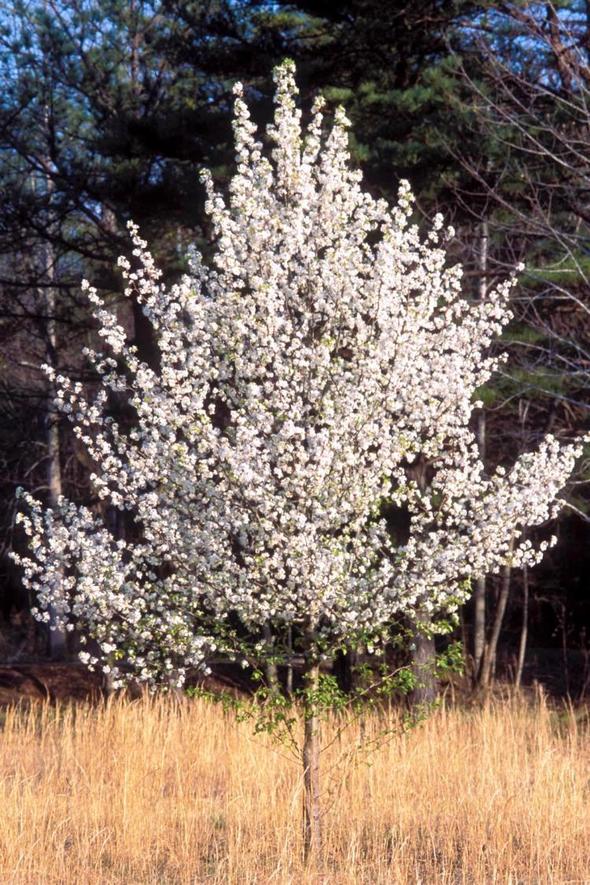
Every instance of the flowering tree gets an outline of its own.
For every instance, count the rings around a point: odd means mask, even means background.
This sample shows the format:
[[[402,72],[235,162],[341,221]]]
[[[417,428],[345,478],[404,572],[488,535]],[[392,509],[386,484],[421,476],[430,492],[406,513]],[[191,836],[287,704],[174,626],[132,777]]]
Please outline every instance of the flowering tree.
[[[526,454],[509,470],[486,477],[469,424],[474,392],[496,367],[487,347],[509,320],[509,281],[474,305],[461,296],[461,268],[447,266],[439,218],[425,240],[411,224],[412,195],[404,182],[394,208],[364,192],[347,154],[347,120],[340,109],[326,135],[320,101],[315,104],[310,125],[302,132],[291,63],[276,69],[276,112],[266,135],[273,147],[269,154],[258,139],[237,85],[234,122],[237,168],[225,200],[204,174],[214,246],[213,258],[207,264],[195,250],[190,256],[190,274],[167,290],[135,226],[131,227],[136,262],[119,261],[131,292],[138,295],[159,339],[160,370],[142,363],[117,320],[87,283],[105,350],[86,352],[101,381],[94,397],[64,377],[54,377],[59,404],[97,465],[92,480],[99,497],[129,515],[128,539],[117,539],[92,509],[64,500],[50,510],[28,496],[23,523],[30,540],[30,554],[21,558],[26,585],[37,592],[40,620],[51,610],[68,626],[78,623],[95,642],[95,652],[81,655],[90,666],[100,665],[120,682],[128,671],[151,683],[204,663],[213,650],[243,655],[244,635],[260,635],[263,628],[296,631],[304,663],[308,699],[318,685],[320,658],[341,645],[377,634],[401,615],[443,615],[467,598],[471,579],[510,564],[535,563],[543,552],[522,539],[523,528],[546,521],[574,463],[578,448],[548,437],[536,452]],[[306,843],[308,854],[320,843],[317,721],[310,701],[305,716]],[[409,539],[400,547],[390,535],[381,511],[385,502],[406,508],[411,518]],[[135,418],[128,427],[109,413],[112,394],[126,396]],[[430,463],[428,483],[415,484],[407,467],[419,456]],[[267,644],[259,642],[250,653],[263,655]]]

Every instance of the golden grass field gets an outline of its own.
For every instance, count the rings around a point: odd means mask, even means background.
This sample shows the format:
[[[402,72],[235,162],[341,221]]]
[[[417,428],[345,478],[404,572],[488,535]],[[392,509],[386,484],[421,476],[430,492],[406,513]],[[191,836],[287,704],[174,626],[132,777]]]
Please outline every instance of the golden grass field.
[[[590,883],[590,730],[582,713],[551,711],[541,697],[534,705],[513,699],[468,710],[440,709],[422,724],[388,742],[369,757],[346,758],[346,748],[363,738],[356,724],[326,751],[324,760],[326,866],[323,872],[304,870],[301,861],[301,774],[298,765],[264,735],[253,736],[251,723],[236,724],[233,715],[204,700],[116,700],[100,707],[87,705],[6,710],[0,730],[0,884],[54,885],[201,883],[404,883]],[[375,715],[366,722],[365,741],[383,725]],[[326,723],[323,736],[328,741],[335,725]]]

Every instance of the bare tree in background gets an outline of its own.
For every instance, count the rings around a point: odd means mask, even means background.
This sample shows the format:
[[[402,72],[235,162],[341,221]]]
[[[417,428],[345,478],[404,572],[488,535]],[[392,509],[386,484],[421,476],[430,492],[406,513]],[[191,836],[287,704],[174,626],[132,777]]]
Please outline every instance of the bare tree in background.
[[[561,413],[576,421],[587,408],[590,381],[590,73],[587,56],[590,38],[588,19],[562,15],[552,3],[505,3],[498,6],[511,28],[513,53],[503,57],[492,37],[478,36],[475,49],[483,58],[484,81],[476,82],[462,66],[462,74],[470,89],[472,118],[484,137],[495,142],[495,157],[476,162],[472,157],[458,156],[478,192],[477,206],[488,204],[490,229],[501,246],[487,253],[490,273],[500,272],[518,258],[526,258],[527,266],[519,287],[520,297],[516,303],[517,319],[537,333],[536,340],[520,341],[521,363],[566,378],[564,396],[538,382],[539,393],[547,392]],[[473,197],[472,193],[462,197],[465,208]]]
[[[42,285],[39,300],[42,315],[44,315],[43,331],[45,339],[47,364],[57,371],[59,348],[58,344],[57,299],[55,287],[55,255],[48,240],[40,245],[40,272]],[[45,437],[46,453],[47,500],[50,507],[56,507],[63,492],[59,417],[53,405],[56,395],[55,381],[48,379],[46,385]],[[51,607],[49,611],[49,637],[48,648],[50,656],[53,660],[63,659],[67,654],[67,635],[65,629],[59,626],[60,614]],[[51,179],[45,176],[44,182],[49,198],[51,193]]]
[[[521,260],[526,262],[513,305],[515,320],[508,334],[510,357],[477,428],[480,447],[485,447],[485,422],[503,423],[507,433],[500,450],[532,445],[542,431],[568,435],[588,423],[590,396],[590,4],[501,3],[471,24],[473,65],[457,60],[463,85],[461,113],[469,116],[486,149],[478,155],[449,146],[466,175],[456,197],[465,214],[486,228],[485,245],[471,244],[473,274],[479,275],[474,297],[482,297],[495,275],[502,274]],[[494,672],[497,643],[509,598],[510,574],[505,572],[494,603],[482,583],[475,593],[473,643],[475,684],[487,684]],[[523,576],[524,592],[516,678],[520,682],[524,665],[529,605],[529,574]],[[572,506],[584,518],[587,464],[583,464],[570,488]],[[529,430],[525,435],[520,418],[524,405],[528,419]],[[487,451],[488,459],[497,460],[498,452]]]

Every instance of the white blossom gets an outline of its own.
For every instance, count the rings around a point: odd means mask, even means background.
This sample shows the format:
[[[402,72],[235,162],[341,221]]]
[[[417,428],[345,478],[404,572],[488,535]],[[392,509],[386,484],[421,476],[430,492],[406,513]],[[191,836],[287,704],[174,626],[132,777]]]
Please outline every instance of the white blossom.
[[[268,153],[257,136],[239,85],[235,90],[236,171],[225,198],[203,173],[215,250],[210,264],[193,248],[189,274],[167,289],[135,225],[130,225],[134,261],[119,259],[128,294],[138,298],[157,335],[161,367],[158,373],[143,362],[121,326],[89,283],[84,285],[99,325],[103,350],[85,352],[103,381],[95,397],[59,374],[57,402],[98,467],[92,478],[98,497],[127,514],[135,528],[126,542],[117,541],[96,514],[63,498],[53,511],[28,496],[21,521],[30,539],[29,554],[19,558],[27,586],[36,590],[40,620],[51,605],[65,622],[79,622],[97,642],[97,654],[82,653],[85,663],[109,667],[118,680],[120,658],[146,681],[173,672],[180,685],[187,666],[199,665],[216,646],[243,659],[229,636],[236,622],[255,632],[264,623],[316,630],[331,643],[349,639],[362,630],[380,631],[393,620],[416,611],[444,614],[468,598],[471,579],[510,564],[535,563],[543,552],[522,539],[524,530],[556,514],[556,497],[571,471],[580,448],[548,437],[535,452],[524,454],[511,469],[486,476],[469,424],[476,389],[488,380],[498,363],[488,348],[508,322],[511,280],[499,286],[475,304],[461,295],[461,267],[448,265],[440,216],[425,239],[412,222],[413,194],[403,181],[393,208],[366,192],[349,159],[346,117],[339,110],[328,132],[317,101],[309,127],[302,131],[292,64],[276,69],[276,112],[267,134],[274,148]],[[385,502],[409,509],[409,538],[401,545],[394,540],[381,513]],[[109,392],[125,393],[137,416],[133,428],[123,427],[109,412]],[[431,478],[419,489],[407,469],[419,456],[429,462]]]

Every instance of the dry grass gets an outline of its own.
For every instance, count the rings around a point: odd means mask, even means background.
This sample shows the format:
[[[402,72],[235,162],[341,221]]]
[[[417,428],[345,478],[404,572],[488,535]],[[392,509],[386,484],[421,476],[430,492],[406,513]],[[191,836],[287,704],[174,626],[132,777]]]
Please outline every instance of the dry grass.
[[[7,712],[0,735],[0,882],[71,885],[154,883],[355,883],[577,883],[590,882],[590,743],[587,731],[572,714],[559,716],[542,702],[532,706],[516,700],[471,711],[439,711],[421,726],[389,742],[371,756],[369,765],[340,760],[325,814],[327,864],[324,875],[302,871],[300,829],[301,792],[299,767],[271,746],[270,741],[203,700],[183,703],[144,700],[133,703],[118,701],[103,707],[82,706]],[[325,770],[359,734],[355,727],[326,753]],[[375,717],[367,723],[366,736],[379,727]]]

